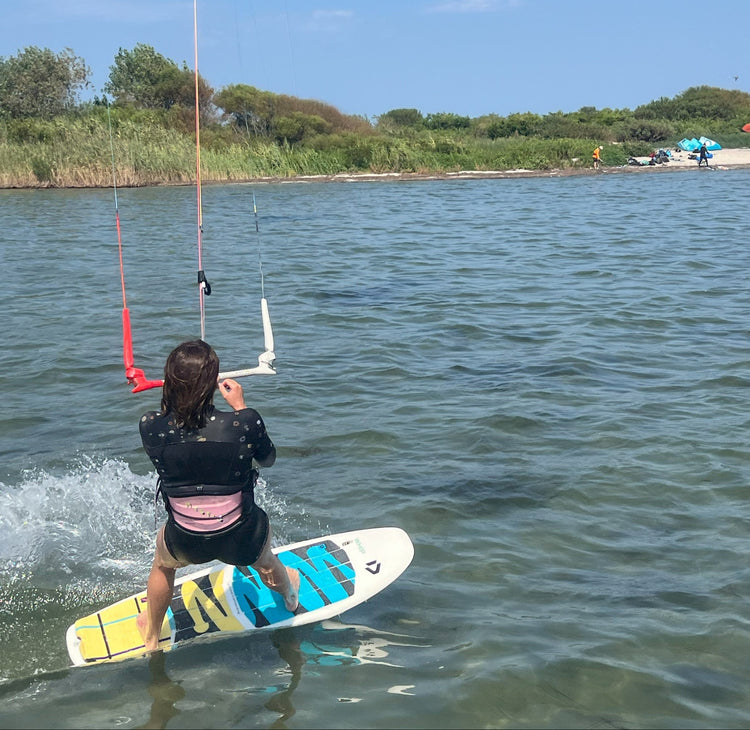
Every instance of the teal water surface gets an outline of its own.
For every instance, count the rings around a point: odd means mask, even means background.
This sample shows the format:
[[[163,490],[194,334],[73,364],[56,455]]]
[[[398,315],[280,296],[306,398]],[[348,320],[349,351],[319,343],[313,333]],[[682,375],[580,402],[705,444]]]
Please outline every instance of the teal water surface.
[[[747,727],[750,722],[747,525],[750,328],[748,223],[750,171],[688,170],[663,174],[607,174],[571,178],[210,186],[204,188],[203,265],[214,292],[207,298],[206,335],[228,369],[255,364],[263,343],[260,321],[260,257],[276,341],[277,375],[243,379],[247,400],[262,413],[280,454],[274,467],[263,470],[258,500],[270,515],[278,544],[351,529],[393,525],[407,530],[416,546],[413,565],[385,592],[327,624],[195,644],[173,653],[116,665],[71,669],[65,647],[65,630],[76,618],[144,587],[155,536],[154,477],[136,431],[139,415],[158,405],[159,391],[133,394],[124,382],[120,317],[123,306],[112,191],[0,191],[0,261],[4,275],[0,375],[5,417],[0,422],[0,726],[74,728],[182,727],[369,728]],[[196,193],[190,186],[119,191],[125,273],[137,365],[156,378],[174,345],[198,336]],[[258,203],[260,238],[255,233],[252,194]]]

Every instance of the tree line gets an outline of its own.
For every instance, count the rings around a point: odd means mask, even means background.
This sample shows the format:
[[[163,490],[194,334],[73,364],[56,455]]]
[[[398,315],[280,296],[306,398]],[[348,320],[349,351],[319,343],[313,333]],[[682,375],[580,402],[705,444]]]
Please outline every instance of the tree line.
[[[267,159],[284,157],[281,174],[295,174],[322,167],[327,171],[432,171],[470,164],[476,169],[492,169],[487,165],[516,164],[532,169],[589,164],[591,144],[610,143],[604,153],[604,163],[621,164],[631,155],[648,154],[655,146],[672,146],[683,137],[710,136],[725,146],[745,146],[747,137],[739,130],[750,121],[750,93],[707,86],[692,87],[675,97],[656,99],[633,110],[585,107],[573,112],[490,114],[474,118],[445,111],[425,114],[414,108],[392,109],[373,119],[342,113],[330,104],[272,92],[239,82],[216,90],[199,73],[198,90],[203,146],[220,154],[236,154],[251,147]],[[194,135],[195,75],[185,62],[180,65],[144,43],[118,50],[101,94],[83,102],[82,93],[91,90],[91,71],[84,60],[68,48],[59,53],[31,46],[10,57],[0,57],[0,145],[50,145],[87,121],[90,133],[104,122],[103,110],[120,134],[139,127],[141,133],[176,144],[168,134]],[[49,177],[60,161],[48,151]]]

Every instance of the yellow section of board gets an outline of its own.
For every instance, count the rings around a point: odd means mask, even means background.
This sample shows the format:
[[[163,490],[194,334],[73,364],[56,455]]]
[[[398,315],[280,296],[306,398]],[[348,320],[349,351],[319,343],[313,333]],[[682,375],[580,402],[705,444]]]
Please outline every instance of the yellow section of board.
[[[240,621],[235,617],[223,586],[224,570],[218,570],[209,575],[214,601],[196,582],[189,580],[183,583],[181,587],[181,596],[184,607],[192,620],[194,632],[201,635],[210,629],[210,625],[206,619],[210,620],[219,631],[242,631],[244,627]],[[175,607],[173,602],[173,611]]]
[[[118,660],[137,656],[144,653],[144,645],[136,624],[137,617],[146,607],[146,594],[143,592],[81,619],[75,623],[75,631],[80,643],[79,649],[84,660],[90,662]],[[170,648],[171,634],[169,622],[165,618],[160,637],[160,648],[166,650]]]

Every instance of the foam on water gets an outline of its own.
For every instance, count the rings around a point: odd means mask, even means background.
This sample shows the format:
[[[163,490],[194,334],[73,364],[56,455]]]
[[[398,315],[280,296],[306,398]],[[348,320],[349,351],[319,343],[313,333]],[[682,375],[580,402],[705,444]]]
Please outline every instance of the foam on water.
[[[27,471],[17,485],[0,484],[0,638],[5,654],[1,678],[7,679],[27,671],[29,666],[52,669],[68,665],[62,638],[69,623],[88,610],[114,601],[144,585],[152,556],[154,511],[152,506],[153,478],[136,474],[121,460],[81,458],[60,475],[42,469]]]

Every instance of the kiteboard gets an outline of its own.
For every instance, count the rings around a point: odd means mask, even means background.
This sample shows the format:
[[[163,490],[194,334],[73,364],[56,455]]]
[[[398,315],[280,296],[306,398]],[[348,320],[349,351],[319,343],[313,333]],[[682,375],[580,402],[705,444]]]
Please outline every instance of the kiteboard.
[[[200,637],[218,638],[244,632],[298,626],[332,618],[367,600],[388,586],[406,570],[414,555],[413,545],[405,530],[393,527],[383,527],[341,533],[295,543],[273,549],[283,564],[300,572],[299,606],[293,614],[285,608],[281,595],[267,588],[253,568],[216,564],[176,580],[173,597],[162,626],[158,649],[169,651]],[[80,666],[119,661],[144,655],[145,648],[136,624],[136,617],[146,609],[146,594],[145,590],[78,620],[68,628],[66,638],[69,655],[73,665]]]

